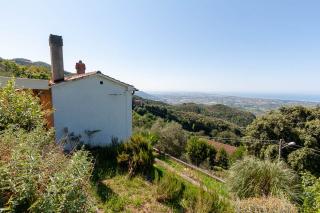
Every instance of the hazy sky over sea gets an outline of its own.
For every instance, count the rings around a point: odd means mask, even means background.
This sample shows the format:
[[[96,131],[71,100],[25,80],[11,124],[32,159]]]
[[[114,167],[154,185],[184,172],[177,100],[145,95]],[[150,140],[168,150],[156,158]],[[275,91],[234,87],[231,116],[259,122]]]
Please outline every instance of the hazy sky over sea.
[[[93,1],[31,0],[25,1],[12,0],[0,2],[0,57],[7,58],[23,57],[36,61],[50,62],[49,54],[48,37],[50,33],[62,35],[64,40],[64,62],[66,70],[73,71],[75,62],[81,58],[86,64],[88,70],[100,70],[106,74],[132,84],[141,90],[166,91],[242,92],[320,94],[320,1],[298,0],[190,0],[135,0]]]

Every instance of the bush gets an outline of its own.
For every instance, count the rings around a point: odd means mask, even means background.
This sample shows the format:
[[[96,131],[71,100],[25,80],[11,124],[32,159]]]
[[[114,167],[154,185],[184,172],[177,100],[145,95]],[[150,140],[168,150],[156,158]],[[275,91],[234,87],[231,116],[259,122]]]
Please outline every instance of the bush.
[[[157,192],[157,200],[160,202],[167,202],[171,203],[178,202],[181,197],[185,187],[185,185],[173,175],[171,174],[166,174],[166,175],[159,180],[158,180],[156,192]]]
[[[210,192],[204,191],[203,189],[197,188],[191,188],[187,187],[183,194],[182,206],[186,209],[191,212],[200,213],[216,213],[233,212],[233,209],[231,205],[228,201],[223,198],[220,198],[218,194]]]
[[[234,163],[235,161],[243,159],[243,158],[246,154],[246,148],[243,146],[239,146],[233,154],[231,154],[230,159],[231,159],[231,163]]]
[[[312,212],[320,213],[320,178],[317,178],[313,176],[309,173],[305,173],[302,175],[303,195],[304,195],[303,198],[304,198],[302,208],[302,212],[309,213],[314,213]]]
[[[301,172],[308,171],[315,175],[320,175],[320,157],[319,153],[316,153],[310,149],[306,148],[301,148],[295,151],[294,151],[288,155],[288,164],[295,170]]]
[[[216,155],[216,151],[214,147],[208,144],[205,140],[194,137],[193,137],[188,140],[186,151],[189,158],[192,163],[198,166],[206,160],[208,161],[211,166],[214,166],[215,157]]]
[[[20,129],[9,129],[4,131],[0,136],[0,190],[1,204],[0,208],[6,209],[6,211],[21,212],[29,211],[42,212],[86,212],[92,207],[90,199],[88,194],[89,180],[91,174],[92,166],[88,153],[84,151],[79,151],[70,156],[66,156],[60,148],[54,142],[52,132],[48,132],[39,127],[30,132]]]
[[[272,196],[296,201],[299,200],[299,181],[297,175],[282,162],[276,161],[277,162],[272,162],[268,160],[263,161],[255,158],[245,158],[244,160],[236,162],[230,169],[230,171],[227,183],[231,191],[240,198],[259,197],[265,197]]]
[[[167,123],[159,121],[152,126],[151,132],[155,134],[157,137],[157,144],[156,142],[155,147],[161,151],[176,157],[180,157],[183,153],[185,150],[187,139],[187,137],[184,131],[181,126],[177,123],[173,122]]]
[[[258,198],[250,198],[236,202],[236,212],[249,212],[274,213],[285,213],[283,212],[290,213],[298,213],[298,209],[296,207],[286,200],[272,197],[262,197]]]
[[[32,92],[23,90],[17,92],[15,88],[15,84],[14,80],[10,80],[4,88],[0,90],[0,130],[3,130],[7,128],[11,125],[14,125],[29,131],[35,128],[35,127],[44,125],[44,115],[45,113],[41,111],[41,107],[39,99],[33,96]]]
[[[225,169],[228,169],[229,167],[229,156],[227,152],[226,153],[225,148],[224,150],[223,148],[219,150],[216,157],[216,165],[217,165]]]
[[[123,146],[123,151],[119,154],[117,158],[119,165],[127,169],[128,171],[129,177],[131,177],[138,173],[146,174],[151,171],[154,161],[153,150],[150,144],[149,143],[143,136],[139,135],[133,135]]]

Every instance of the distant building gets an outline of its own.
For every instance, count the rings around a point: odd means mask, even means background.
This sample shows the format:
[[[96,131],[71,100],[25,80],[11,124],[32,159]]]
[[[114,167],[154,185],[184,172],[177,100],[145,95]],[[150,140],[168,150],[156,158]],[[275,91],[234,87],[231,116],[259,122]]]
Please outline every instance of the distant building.
[[[103,146],[109,143],[114,137],[123,140],[131,136],[132,130],[132,96],[136,90],[133,86],[120,81],[103,74],[99,71],[85,73],[85,64],[80,61],[76,64],[77,73],[69,76],[64,75],[63,57],[62,48],[62,36],[50,35],[49,41],[51,53],[51,60],[52,78],[50,81],[46,80],[28,79],[16,78],[16,87],[24,89],[32,89],[35,94],[40,97],[41,103],[45,109],[53,109],[53,115],[47,117],[48,125],[55,128],[55,137],[57,142],[65,140],[70,142],[71,135],[74,137],[80,136],[81,141],[88,143],[92,146]],[[2,88],[10,78],[4,77],[0,77],[0,83]]]

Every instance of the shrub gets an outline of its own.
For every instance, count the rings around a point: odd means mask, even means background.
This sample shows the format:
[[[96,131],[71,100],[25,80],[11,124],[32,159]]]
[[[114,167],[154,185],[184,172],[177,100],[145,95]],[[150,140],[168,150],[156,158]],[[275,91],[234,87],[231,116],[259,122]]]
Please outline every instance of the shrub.
[[[246,148],[243,146],[239,146],[233,154],[231,154],[230,158],[232,163],[238,160],[244,159],[243,158],[246,154]]]
[[[29,131],[35,128],[44,124],[44,116],[45,112],[41,111],[41,107],[39,99],[33,96],[32,92],[23,90],[17,92],[15,88],[15,84],[14,80],[10,80],[4,88],[0,90],[0,130],[3,130],[7,128],[11,125],[14,125]]]
[[[276,161],[277,162],[272,162],[268,160],[263,161],[255,158],[245,158],[244,160],[236,162],[230,169],[228,180],[228,185],[231,191],[235,193],[239,198],[260,197],[266,197],[271,196],[293,200],[299,200],[299,183],[297,175],[282,162]]]
[[[133,135],[123,146],[123,151],[119,154],[117,158],[118,162],[120,165],[128,170],[129,177],[131,177],[138,173],[146,174],[152,169],[154,161],[154,157],[152,152],[153,150],[150,144],[149,143],[143,136],[139,135]]]
[[[298,213],[298,209],[296,207],[286,200],[272,197],[262,197],[258,198],[250,198],[236,202],[236,212],[251,212],[272,213],[285,213],[283,212],[290,213]]]
[[[0,208],[4,208],[6,211],[21,212],[29,211],[42,212],[87,212],[92,206],[88,194],[89,180],[91,172],[92,166],[88,153],[84,151],[79,151],[70,156],[66,156],[60,148],[54,143],[52,132],[48,132],[39,127],[30,132],[20,129],[6,129],[0,136],[0,190],[1,204]]]
[[[188,140],[186,151],[189,158],[192,163],[198,166],[206,160],[208,160],[211,166],[215,165],[214,164],[216,153],[216,151],[214,147],[208,144],[205,140],[194,137],[193,137]]]
[[[303,195],[304,195],[303,198],[304,198],[302,208],[302,212],[308,213],[312,213],[315,212],[320,213],[320,178],[317,178],[313,176],[309,173],[305,173],[302,175]]]
[[[288,155],[288,164],[295,170],[301,172],[308,171],[315,175],[320,175],[320,157],[319,153],[316,153],[310,149],[306,148],[301,148],[295,151],[294,151]]]
[[[166,202],[173,203],[178,201],[181,197],[185,187],[183,183],[173,175],[171,174],[166,174],[166,175],[159,180],[158,180],[156,192],[157,192],[157,200],[160,202]]]
[[[216,193],[204,191],[203,189],[192,187],[186,187],[186,188],[183,194],[182,206],[186,209],[191,212],[200,213],[208,213],[212,212],[216,213],[233,212],[233,207],[229,201],[224,198],[221,197]]]
[[[227,152],[226,153],[225,148],[224,150],[223,148],[219,150],[216,157],[216,164],[221,167],[225,169],[228,169],[229,165],[229,156]]]
[[[174,122],[166,123],[158,121],[152,127],[151,132],[155,134],[157,137],[157,142],[154,146],[161,151],[169,154],[176,157],[180,157],[183,153],[185,150],[187,139],[187,137],[180,124]]]

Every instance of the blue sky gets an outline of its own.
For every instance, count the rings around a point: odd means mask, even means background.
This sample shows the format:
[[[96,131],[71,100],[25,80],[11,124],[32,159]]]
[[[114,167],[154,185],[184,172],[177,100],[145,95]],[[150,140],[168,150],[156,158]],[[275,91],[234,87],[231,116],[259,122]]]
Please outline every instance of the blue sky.
[[[194,0],[154,0],[74,1],[64,1],[60,0],[48,1],[25,1],[11,0],[1,2],[0,11],[0,56],[4,58],[24,57],[36,61],[50,62],[49,54],[48,37],[50,33],[62,35],[64,40],[64,61],[66,70],[73,71],[75,62],[81,58],[86,64],[88,70],[100,70],[106,74],[132,84],[144,91],[182,91],[280,93],[320,94],[320,1],[297,0],[212,0],[208,1]]]

